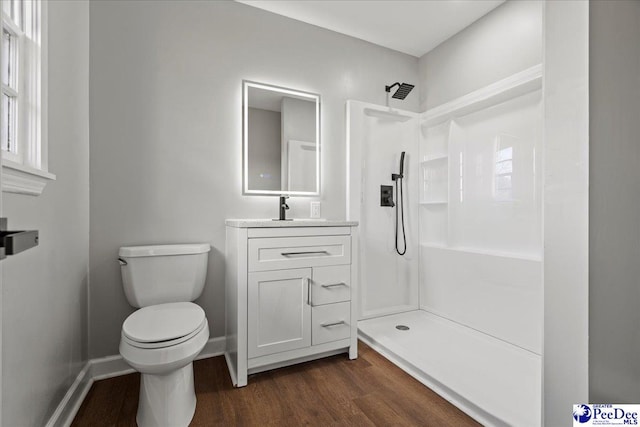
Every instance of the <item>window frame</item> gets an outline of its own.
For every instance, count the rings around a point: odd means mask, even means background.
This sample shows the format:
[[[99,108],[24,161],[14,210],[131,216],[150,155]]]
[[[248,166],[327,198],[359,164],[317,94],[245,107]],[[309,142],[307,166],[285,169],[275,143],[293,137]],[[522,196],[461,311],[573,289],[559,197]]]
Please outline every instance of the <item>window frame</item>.
[[[19,117],[23,115],[19,111],[22,104],[20,101],[21,96],[24,96],[21,86],[23,82],[21,78],[21,64],[22,58],[20,54],[23,50],[22,45],[25,34],[23,30],[17,26],[13,19],[6,15],[3,7],[2,14],[2,35],[4,40],[4,32],[9,33],[10,41],[11,57],[9,61],[13,63],[14,67],[10,68],[10,72],[8,84],[2,83],[2,94],[14,100],[15,106],[15,114],[11,116],[9,127],[14,129],[13,140],[16,146],[12,149],[2,151],[5,159],[20,163],[23,163],[23,150],[20,146],[20,122]],[[4,63],[1,68],[4,69]]]
[[[22,28],[15,24],[2,7],[0,11],[1,16],[0,23],[4,34],[5,30],[16,37],[17,55],[17,84],[15,92],[17,99],[17,123],[16,127],[17,141],[15,154],[2,149],[2,191],[6,192],[33,195],[40,195],[48,182],[56,179],[55,175],[48,171],[48,88],[47,84],[48,68],[48,1],[34,0],[28,2],[23,0],[21,7]],[[30,42],[29,33],[35,38],[35,42]],[[2,94],[7,88],[3,83]]]

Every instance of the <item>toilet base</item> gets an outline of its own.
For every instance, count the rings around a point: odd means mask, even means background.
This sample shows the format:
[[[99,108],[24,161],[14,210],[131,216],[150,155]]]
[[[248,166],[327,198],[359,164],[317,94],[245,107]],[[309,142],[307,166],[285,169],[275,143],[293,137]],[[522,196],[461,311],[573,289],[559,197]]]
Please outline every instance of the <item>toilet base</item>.
[[[188,365],[164,375],[141,374],[139,401],[136,422],[139,427],[173,427],[188,426],[195,412],[196,400],[194,385],[193,364],[189,363]]]

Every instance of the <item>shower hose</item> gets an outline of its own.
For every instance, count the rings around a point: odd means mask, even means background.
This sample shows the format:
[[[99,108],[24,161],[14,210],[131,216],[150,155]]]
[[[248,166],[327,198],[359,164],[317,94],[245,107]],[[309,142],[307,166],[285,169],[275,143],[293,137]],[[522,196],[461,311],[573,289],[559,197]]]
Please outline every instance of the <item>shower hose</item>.
[[[396,195],[399,196],[399,201],[398,199],[396,204],[395,227],[395,249],[398,254],[402,256],[405,255],[407,249],[405,228],[404,219],[403,191],[403,186],[402,177],[398,177],[395,181],[396,191]],[[403,242],[403,250],[401,251],[398,244],[398,223],[399,215],[398,211],[400,211],[401,226],[402,230]]]

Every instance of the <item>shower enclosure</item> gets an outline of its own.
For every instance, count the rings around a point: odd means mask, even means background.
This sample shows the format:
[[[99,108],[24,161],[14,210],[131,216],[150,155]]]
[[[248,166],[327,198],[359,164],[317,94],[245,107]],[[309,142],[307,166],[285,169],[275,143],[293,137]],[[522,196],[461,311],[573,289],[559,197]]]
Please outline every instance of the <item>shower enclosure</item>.
[[[537,66],[420,114],[354,101],[347,102],[348,178],[348,219],[361,221],[360,267],[359,338],[485,425],[540,426],[542,315],[542,123],[541,66]],[[406,151],[404,204],[407,250],[405,257],[397,256],[394,245],[394,209],[380,206],[380,185],[391,185],[391,174],[396,172],[401,151]]]

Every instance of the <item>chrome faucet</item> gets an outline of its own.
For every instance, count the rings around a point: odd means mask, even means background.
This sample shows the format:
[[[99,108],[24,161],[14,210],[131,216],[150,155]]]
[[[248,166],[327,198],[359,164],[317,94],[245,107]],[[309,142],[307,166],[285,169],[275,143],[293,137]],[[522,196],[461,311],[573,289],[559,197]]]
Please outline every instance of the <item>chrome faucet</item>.
[[[280,196],[279,199],[279,220],[282,221],[286,221],[286,211],[290,209],[285,200],[289,198],[288,196]]]

